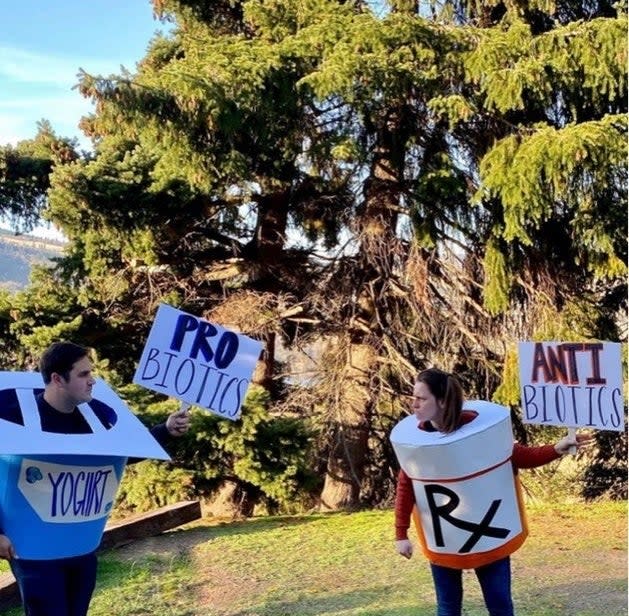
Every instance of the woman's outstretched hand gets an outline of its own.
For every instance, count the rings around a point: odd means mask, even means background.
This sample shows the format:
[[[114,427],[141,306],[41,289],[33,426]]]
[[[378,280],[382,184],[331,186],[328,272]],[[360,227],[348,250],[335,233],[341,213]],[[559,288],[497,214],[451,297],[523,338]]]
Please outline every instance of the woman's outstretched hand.
[[[587,433],[583,433],[581,434],[575,434],[574,436],[568,435],[559,440],[554,446],[556,452],[560,455],[564,455],[571,452],[570,449],[575,446],[577,451],[584,447],[586,447],[591,444],[594,439],[594,435]]]

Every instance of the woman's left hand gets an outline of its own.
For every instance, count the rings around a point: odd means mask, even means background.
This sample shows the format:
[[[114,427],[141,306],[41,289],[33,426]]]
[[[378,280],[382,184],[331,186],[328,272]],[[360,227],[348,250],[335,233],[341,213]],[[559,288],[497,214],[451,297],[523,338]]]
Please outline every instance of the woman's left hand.
[[[590,433],[582,433],[572,436],[568,435],[559,440],[554,446],[556,452],[560,455],[564,455],[570,452],[570,448],[574,446],[578,450],[591,444],[595,437]]]

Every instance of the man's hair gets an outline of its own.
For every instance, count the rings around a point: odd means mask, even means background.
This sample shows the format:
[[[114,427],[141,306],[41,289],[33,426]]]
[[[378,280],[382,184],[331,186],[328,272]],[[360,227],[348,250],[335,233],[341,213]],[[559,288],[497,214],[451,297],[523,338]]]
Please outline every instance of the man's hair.
[[[65,381],[68,381],[70,373],[75,363],[84,357],[89,356],[89,349],[70,342],[63,341],[54,343],[48,347],[41,357],[39,367],[45,384],[49,385],[53,373],[57,373],[62,376]]]

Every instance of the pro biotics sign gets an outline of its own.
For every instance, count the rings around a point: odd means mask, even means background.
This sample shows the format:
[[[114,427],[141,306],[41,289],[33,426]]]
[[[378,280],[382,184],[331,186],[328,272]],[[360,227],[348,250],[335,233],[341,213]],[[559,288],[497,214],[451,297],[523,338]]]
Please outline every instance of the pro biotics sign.
[[[607,342],[580,343],[540,342],[521,342],[519,346],[519,362],[523,419],[524,423],[531,423],[572,427],[585,427],[608,430],[624,431],[624,422],[620,344]]]
[[[262,349],[262,343],[162,303],[158,310],[134,377],[134,383],[179,399],[190,404],[200,406],[214,413],[232,420],[237,419],[257,361]]]

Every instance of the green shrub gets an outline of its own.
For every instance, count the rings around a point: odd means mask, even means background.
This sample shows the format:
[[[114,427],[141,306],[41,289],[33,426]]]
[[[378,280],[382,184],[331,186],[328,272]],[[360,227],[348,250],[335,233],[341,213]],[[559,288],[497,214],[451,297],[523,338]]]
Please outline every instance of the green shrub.
[[[119,493],[118,508],[122,511],[143,511],[194,496],[198,498],[211,498],[225,481],[235,482],[250,498],[265,505],[268,511],[293,512],[300,509],[300,503],[308,501],[307,488],[315,482],[309,466],[310,433],[303,419],[295,417],[273,416],[268,411],[268,393],[260,387],[252,386],[249,391],[239,420],[233,421],[221,418],[204,410],[193,408],[191,412],[191,428],[187,434],[170,442],[168,447],[173,463],[143,462],[128,469]],[[179,406],[175,400],[155,402],[155,397],[135,386],[124,387],[123,395],[141,419],[148,427],[163,421]]]

